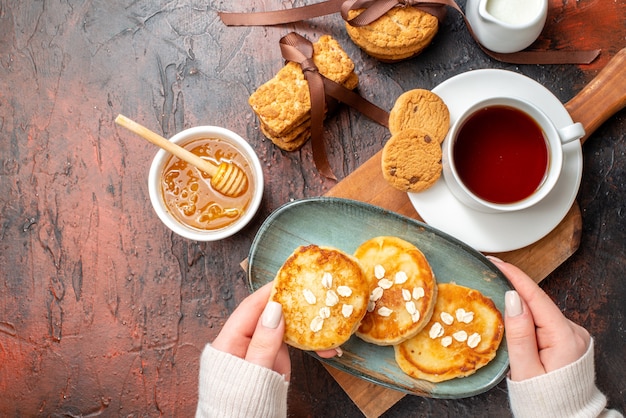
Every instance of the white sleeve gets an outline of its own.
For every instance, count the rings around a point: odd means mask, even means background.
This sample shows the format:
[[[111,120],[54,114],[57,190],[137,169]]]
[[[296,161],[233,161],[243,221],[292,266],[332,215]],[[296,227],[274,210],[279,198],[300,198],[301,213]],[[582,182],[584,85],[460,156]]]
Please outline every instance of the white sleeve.
[[[261,417],[286,417],[287,411],[287,399],[288,383],[283,376],[274,371],[246,361],[230,354],[215,349],[208,343],[204,349],[201,357],[199,375],[199,397],[196,414],[196,418],[203,417],[244,417],[248,418]]]
[[[623,417],[619,412],[605,409],[607,401],[605,397],[595,385],[594,344],[592,340],[586,353],[577,361],[562,368],[540,376],[521,381],[512,381],[507,378],[511,408],[515,417],[525,418],[532,417],[542,418],[551,417],[555,418],[598,417],[608,418]]]

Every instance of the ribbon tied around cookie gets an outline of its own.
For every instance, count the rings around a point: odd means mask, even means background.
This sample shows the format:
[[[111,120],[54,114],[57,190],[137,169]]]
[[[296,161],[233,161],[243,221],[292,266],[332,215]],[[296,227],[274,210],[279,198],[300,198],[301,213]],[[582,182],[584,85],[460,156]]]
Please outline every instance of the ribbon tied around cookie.
[[[366,26],[378,19],[395,7],[414,7],[436,16],[441,22],[446,14],[444,7],[447,4],[429,1],[419,0],[346,0],[342,3],[340,12],[343,19],[349,24],[353,26]],[[354,18],[350,19],[348,15],[350,10],[364,9],[364,11]]]
[[[327,103],[327,97],[333,98],[354,108],[381,125],[388,127],[388,113],[347,88],[327,78],[320,73],[313,59],[313,46],[311,42],[299,34],[292,32],[280,39],[281,54],[285,60],[294,62],[300,65],[308,85],[311,104],[310,117],[311,123],[310,127],[313,159],[317,170],[327,178],[336,179],[328,161],[323,135],[323,124]]]
[[[498,61],[515,64],[588,64],[594,61],[600,53],[600,50],[528,50],[512,53],[497,53],[486,48],[479,42],[462,10],[454,0],[328,0],[318,3],[289,9],[265,12],[239,13],[219,12],[220,19],[228,26],[256,26],[275,25],[295,22],[340,12],[344,20],[349,24],[355,26],[365,26],[379,18],[395,7],[416,7],[435,16],[441,21],[445,15],[446,11],[445,6],[451,7],[460,13],[472,37],[486,54]],[[352,19],[347,19],[348,11],[356,9],[365,9],[362,13]]]

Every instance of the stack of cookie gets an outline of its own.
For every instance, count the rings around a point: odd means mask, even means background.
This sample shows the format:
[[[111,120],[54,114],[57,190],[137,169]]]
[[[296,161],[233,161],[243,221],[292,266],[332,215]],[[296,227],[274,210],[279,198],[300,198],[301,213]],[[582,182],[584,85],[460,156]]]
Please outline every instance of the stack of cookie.
[[[439,21],[437,17],[414,7],[395,7],[378,19],[365,26],[353,26],[346,22],[346,29],[353,42],[369,55],[384,62],[394,62],[402,60],[418,55],[431,43],[439,28]],[[357,9],[348,11],[348,18],[352,19],[358,16],[365,9]]]
[[[292,151],[299,149],[310,137],[310,112],[311,106],[309,88],[299,63],[288,62],[273,78],[262,85],[251,95],[248,102],[259,119],[261,130],[266,137],[283,150]],[[354,64],[336,40],[325,34],[318,41],[313,44],[314,51],[313,60],[319,71],[323,76],[353,91],[358,85],[358,77],[354,71]]]
[[[428,189],[440,178],[442,170],[442,153],[441,144],[445,138],[449,129],[450,121],[449,110],[440,97],[428,90],[420,89],[414,89],[406,92],[399,96],[390,112],[389,123],[389,128],[392,135],[383,148],[382,157],[382,169],[383,177],[396,189],[407,192],[418,192]]]

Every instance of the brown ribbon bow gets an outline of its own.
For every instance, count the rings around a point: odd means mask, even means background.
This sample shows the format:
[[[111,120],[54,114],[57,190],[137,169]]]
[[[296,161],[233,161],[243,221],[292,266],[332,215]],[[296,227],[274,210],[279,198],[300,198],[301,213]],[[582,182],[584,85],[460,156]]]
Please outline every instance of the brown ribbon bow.
[[[349,105],[383,126],[388,127],[388,113],[347,88],[327,78],[320,73],[313,60],[313,46],[311,42],[297,33],[293,32],[281,38],[280,43],[281,52],[284,59],[299,64],[308,83],[311,103],[311,128],[310,126],[313,158],[316,167],[320,173],[329,178],[337,180],[328,162],[323,136],[323,124],[326,105],[326,95]]]
[[[461,9],[454,0],[328,0],[320,3],[279,11],[248,13],[230,13],[220,12],[219,16],[226,25],[239,26],[260,26],[290,23],[340,12],[345,21],[354,26],[364,26],[376,20],[395,7],[416,7],[434,15],[441,21],[445,15],[445,6],[452,7],[461,14],[471,35],[485,53],[498,61],[515,64],[588,64],[595,61],[601,50],[526,50],[514,53],[496,53],[485,48],[478,41],[470,25]],[[356,9],[365,9],[361,14],[352,19],[348,19],[348,11]]]
[[[444,8],[445,4],[436,2],[419,0],[344,0],[340,10],[342,17],[348,24],[358,27],[368,25],[381,17],[395,7],[414,7],[436,16],[441,22],[446,14]],[[354,18],[350,19],[348,15],[349,10],[365,9],[364,11]]]

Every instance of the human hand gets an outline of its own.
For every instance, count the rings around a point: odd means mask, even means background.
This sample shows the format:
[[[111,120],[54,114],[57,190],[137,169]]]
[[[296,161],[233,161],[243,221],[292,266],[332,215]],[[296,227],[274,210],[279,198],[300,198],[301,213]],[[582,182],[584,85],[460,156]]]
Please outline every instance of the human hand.
[[[271,289],[271,282],[243,300],[227,320],[222,329],[212,344],[213,348],[236,356],[252,363],[271,369],[284,376],[288,382],[290,378],[291,365],[287,348],[283,342],[284,328],[284,321],[281,305],[275,302],[268,301]]]
[[[583,356],[590,344],[590,336],[587,330],[567,319],[553,301],[533,280],[517,267],[493,257],[489,257],[510,281],[516,290],[507,292],[505,298],[505,330],[510,362],[510,378],[514,381],[521,381],[553,371],[574,362]]]
[[[285,325],[281,304],[273,301],[268,301],[272,286],[271,282],[262,287],[242,301],[228,319],[220,332],[211,345],[215,349],[229,353],[252,363],[271,369],[284,376],[286,380],[290,381],[291,365],[288,350],[286,345],[283,341]],[[335,350],[317,351],[318,356],[328,358],[337,355],[341,351]]]

